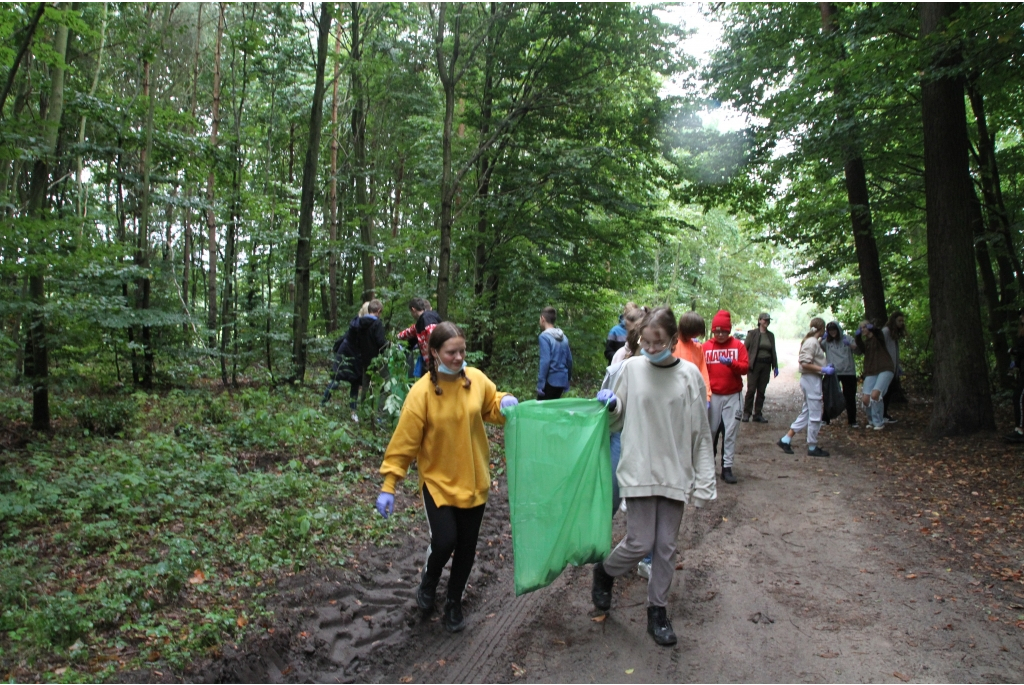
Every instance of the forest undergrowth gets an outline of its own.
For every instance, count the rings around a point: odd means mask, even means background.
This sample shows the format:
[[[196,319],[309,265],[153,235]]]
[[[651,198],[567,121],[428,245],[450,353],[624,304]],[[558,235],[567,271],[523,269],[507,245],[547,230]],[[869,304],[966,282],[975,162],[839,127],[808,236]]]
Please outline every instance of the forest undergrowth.
[[[403,514],[384,521],[372,508],[379,461],[391,426],[371,420],[372,407],[364,407],[363,429],[352,423],[343,398],[321,409],[316,387],[301,389],[248,387],[232,393],[212,393],[207,389],[101,396],[70,396],[55,407],[54,431],[44,436],[31,432],[31,402],[28,392],[6,389],[0,400],[0,677],[17,681],[77,681],[118,680],[117,673],[141,667],[179,669],[196,659],[216,656],[222,644],[272,623],[263,606],[278,577],[316,565],[345,566],[355,545],[365,542],[387,543],[394,529],[405,523]]]

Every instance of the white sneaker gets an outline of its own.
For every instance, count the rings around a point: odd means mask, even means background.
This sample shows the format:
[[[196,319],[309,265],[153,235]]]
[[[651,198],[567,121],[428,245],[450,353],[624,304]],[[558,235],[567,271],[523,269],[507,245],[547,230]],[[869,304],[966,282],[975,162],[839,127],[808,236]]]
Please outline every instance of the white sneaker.
[[[884,424],[878,424],[880,425],[875,425],[873,426],[874,430],[879,431],[884,429]]]
[[[646,562],[642,560],[638,563],[637,571],[638,575],[643,578],[649,580],[651,576],[651,563]]]

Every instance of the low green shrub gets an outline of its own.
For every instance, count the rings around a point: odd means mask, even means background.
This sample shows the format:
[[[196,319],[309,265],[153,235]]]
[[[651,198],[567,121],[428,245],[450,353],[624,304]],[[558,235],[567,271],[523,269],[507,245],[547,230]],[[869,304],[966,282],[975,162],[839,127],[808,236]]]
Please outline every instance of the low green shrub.
[[[124,434],[130,429],[137,425],[140,413],[136,399],[130,398],[84,397],[73,404],[72,411],[80,427],[92,435],[111,437]]]

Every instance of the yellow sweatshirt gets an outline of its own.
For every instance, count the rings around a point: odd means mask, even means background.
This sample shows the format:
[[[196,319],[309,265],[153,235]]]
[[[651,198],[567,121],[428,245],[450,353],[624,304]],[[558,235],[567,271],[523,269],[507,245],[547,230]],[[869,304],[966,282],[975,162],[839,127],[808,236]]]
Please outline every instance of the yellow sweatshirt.
[[[404,478],[412,461],[417,460],[421,488],[426,483],[437,506],[454,506],[460,508],[471,508],[486,503],[490,486],[488,441],[483,422],[503,425],[505,421],[498,404],[506,393],[498,392],[494,383],[479,369],[468,367],[464,370],[471,383],[471,388],[464,388],[462,379],[438,374],[438,383],[444,394],[436,395],[434,386],[427,374],[414,384],[405,400],[397,427],[386,450],[380,471],[385,477],[382,491],[393,494],[398,480]]]

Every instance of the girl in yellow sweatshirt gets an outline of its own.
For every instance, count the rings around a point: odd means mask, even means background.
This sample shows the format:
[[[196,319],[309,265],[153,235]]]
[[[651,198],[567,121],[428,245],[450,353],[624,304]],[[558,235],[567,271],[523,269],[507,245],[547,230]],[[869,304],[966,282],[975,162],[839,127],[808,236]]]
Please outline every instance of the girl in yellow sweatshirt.
[[[428,374],[414,384],[405,400],[397,427],[386,450],[380,472],[385,478],[376,508],[386,518],[393,510],[396,483],[406,476],[409,465],[416,459],[419,473],[419,486],[429,524],[431,541],[417,596],[418,607],[427,615],[434,611],[436,590],[442,570],[450,557],[452,562],[444,611],[444,625],[449,632],[460,632],[466,627],[460,602],[474,561],[476,544],[490,485],[489,466],[489,446],[483,423],[505,424],[501,410],[519,404],[515,396],[497,391],[495,384],[480,371],[465,365],[466,345],[463,332],[449,321],[435,327],[428,340]]]

